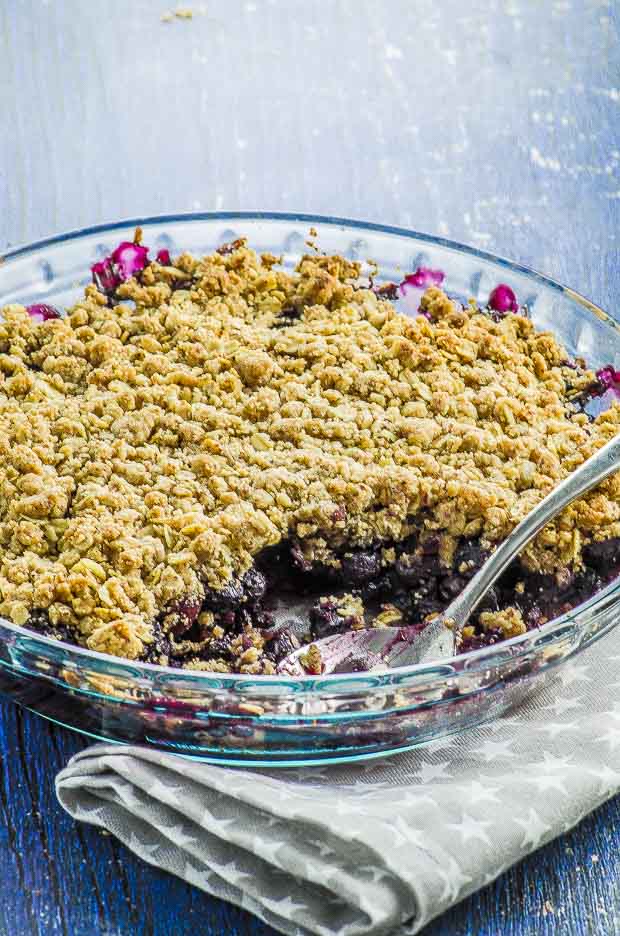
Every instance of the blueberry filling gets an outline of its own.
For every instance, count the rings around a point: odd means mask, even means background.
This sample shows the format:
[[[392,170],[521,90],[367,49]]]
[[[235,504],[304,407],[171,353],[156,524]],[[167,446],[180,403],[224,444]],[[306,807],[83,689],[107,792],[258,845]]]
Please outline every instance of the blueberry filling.
[[[488,552],[475,540],[464,539],[458,544],[449,566],[441,562],[438,537],[430,537],[421,544],[414,535],[399,543],[337,553],[334,567],[302,558],[304,544],[294,539],[264,553],[246,574],[218,591],[207,588],[202,599],[193,598],[181,601],[160,617],[144,660],[183,666],[189,658],[215,663],[218,669],[234,671],[240,657],[254,646],[254,634],[261,634],[259,657],[275,666],[305,643],[370,624],[385,603],[401,615],[402,624],[425,626],[431,617],[445,608],[485,560]],[[499,643],[507,634],[495,627],[484,627],[480,616],[508,607],[517,609],[529,631],[586,600],[620,573],[620,537],[590,544],[584,550],[585,567],[575,574],[567,570],[553,575],[528,572],[517,559],[488,593],[462,639],[462,652]],[[276,628],[269,607],[275,596],[287,591],[315,598],[309,613],[309,632],[303,641],[287,627]],[[50,625],[46,612],[38,610],[32,613],[29,626],[54,638],[73,641],[68,628]],[[346,609],[352,600],[362,604],[368,615],[368,622]],[[347,663],[348,671],[365,670],[364,660],[359,659],[353,668]]]
[[[273,637],[266,642],[264,646],[265,655],[274,663],[278,663],[300,647],[300,642],[296,636],[290,631],[286,629],[282,629]]]
[[[285,308],[277,315],[273,324],[275,328],[283,328],[292,325],[302,317],[302,309],[299,307],[290,306]]]
[[[448,550],[440,535],[414,533],[397,542],[385,541],[361,545],[344,542],[340,532],[348,518],[344,505],[333,512],[332,527],[313,539],[290,539],[257,554],[252,568],[220,589],[207,588],[200,594],[187,596],[163,610],[153,627],[153,635],[142,658],[151,662],[231,672],[269,672],[290,653],[321,638],[367,626],[396,623],[422,628],[451,602],[485,560],[487,553],[479,539],[461,539]],[[620,571],[620,538],[585,545],[583,552],[584,566],[576,572],[565,569],[551,575],[529,572],[517,560],[488,594],[463,636],[462,650],[491,645],[511,635],[493,621],[509,608],[518,616],[524,630],[536,628],[597,592]],[[117,302],[119,288],[135,277],[141,286],[154,282],[147,252],[137,232],[134,242],[124,242],[92,268],[94,282],[106,296],[108,307]],[[574,396],[567,392],[568,410],[583,410],[599,397],[620,394],[620,373],[610,366],[599,369],[591,386],[583,391],[584,362],[565,361],[569,378],[561,377],[574,387]],[[412,310],[436,322],[421,296],[428,287],[442,286],[444,272],[420,267],[397,284],[370,287],[379,298],[408,301]],[[275,627],[274,604],[284,594],[304,597],[310,607],[307,633],[301,637],[289,627]],[[512,325],[510,313],[519,313],[517,297],[509,286],[500,283],[490,293],[484,315]],[[302,317],[306,301],[289,297],[273,317],[272,328],[292,327]],[[50,623],[46,611],[34,610],[29,619],[30,626],[56,638],[72,641],[75,636],[67,626]],[[155,271],[163,283],[184,290],[194,280],[182,262],[183,269]],[[58,318],[59,313],[51,306],[37,304],[27,308],[36,323]],[[228,257],[246,243],[241,238],[217,249],[221,257]],[[156,254],[156,263],[169,268],[173,261],[165,248]],[[446,315],[462,315],[447,294],[443,296]],[[368,669],[363,657],[350,660],[347,671]],[[421,527],[431,518],[418,515],[408,519]],[[273,338],[285,344],[290,335],[280,334]],[[492,327],[492,337],[502,329]]]

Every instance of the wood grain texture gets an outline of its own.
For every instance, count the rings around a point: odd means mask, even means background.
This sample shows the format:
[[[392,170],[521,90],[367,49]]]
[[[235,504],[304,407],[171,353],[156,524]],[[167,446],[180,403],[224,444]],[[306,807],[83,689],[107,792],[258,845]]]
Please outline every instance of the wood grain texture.
[[[210,898],[176,878],[147,866],[112,838],[88,826],[77,826],[59,807],[53,793],[52,776],[85,741],[7,703],[0,708],[0,749],[3,753],[0,783],[0,933],[4,936],[90,936],[95,933],[107,936],[198,936],[276,936],[270,927],[231,905]],[[578,828],[528,858],[487,888],[469,898],[426,928],[424,936],[522,936],[567,934],[615,936],[620,930],[620,797],[586,819]]]
[[[618,243],[620,154],[618,77],[620,16],[617,4],[603,0],[355,0],[209,0],[204,12],[197,2],[193,19],[161,23],[167,0],[0,0],[0,249],[57,231],[121,217],[177,210],[263,208],[337,214],[402,225],[468,242],[529,264],[573,286],[614,313],[620,288]],[[138,861],[111,838],[72,822],[56,804],[52,777],[84,741],[10,705],[0,705],[0,936],[128,936],[135,933],[157,936],[265,936],[274,932],[250,916]],[[429,926],[425,936],[534,936],[613,936],[620,931],[620,802],[616,800]]]

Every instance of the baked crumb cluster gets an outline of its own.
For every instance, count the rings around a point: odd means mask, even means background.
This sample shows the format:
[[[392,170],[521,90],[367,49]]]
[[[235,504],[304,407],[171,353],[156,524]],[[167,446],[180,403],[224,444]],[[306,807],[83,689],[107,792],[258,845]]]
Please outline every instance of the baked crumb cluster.
[[[620,430],[620,407],[614,406],[593,421],[572,402],[596,380],[592,372],[571,362],[552,334],[539,332],[524,314],[508,314],[497,320],[473,304],[464,309],[434,286],[422,298],[423,315],[408,318],[370,288],[360,287],[360,266],[337,256],[306,255],[292,274],[279,269],[277,256],[256,254],[239,241],[229,250],[199,259],[184,253],[169,266],[154,262],[116,290],[114,303],[92,284],[65,317],[37,322],[19,304],[4,307],[0,336],[0,614],[21,625],[42,622],[88,648],[132,659],[145,658],[163,632],[174,643],[178,615],[194,604],[203,644],[223,639],[227,630],[216,610],[201,608],[206,588],[212,596],[243,577],[267,548],[294,541],[299,563],[339,566],[349,550],[379,545],[382,565],[394,562],[394,545],[413,535],[438,542],[439,560],[449,568],[459,542],[473,539],[490,549],[561,479]],[[620,536],[620,476],[614,476],[563,512],[526,550],[521,563],[533,573],[556,574],[581,568],[584,546]],[[273,673],[263,654],[265,637],[249,624],[228,643],[228,662],[201,659],[199,643],[187,650],[184,666]],[[515,614],[504,610],[488,625],[519,633]],[[348,595],[351,615],[364,623],[364,611],[355,595]],[[399,617],[386,605],[387,624]]]

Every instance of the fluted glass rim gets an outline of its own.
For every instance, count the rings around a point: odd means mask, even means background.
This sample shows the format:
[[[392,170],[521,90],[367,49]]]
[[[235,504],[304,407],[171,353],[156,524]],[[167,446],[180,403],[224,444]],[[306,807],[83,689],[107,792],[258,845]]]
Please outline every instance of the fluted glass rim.
[[[181,679],[195,687],[226,689],[244,681],[281,687],[283,682],[311,693],[329,689],[330,684],[350,684],[352,690],[367,683],[371,675],[375,691],[383,685],[392,686],[405,677],[456,676],[465,671],[472,675],[506,661],[513,664],[543,643],[551,647],[553,637],[565,634],[568,625],[581,625],[583,615],[604,608],[608,600],[617,597],[620,606],[620,578],[576,607],[536,629],[493,645],[466,652],[439,662],[389,668],[385,673],[371,674],[367,672],[290,677],[284,674],[252,676],[240,673],[212,673],[126,659],[49,637],[0,617],[0,625],[27,642],[31,650],[35,646],[54,651],[54,657],[61,651],[66,653],[73,663],[98,663],[102,668],[112,663],[118,676],[118,668],[127,668],[127,675]],[[620,324],[595,303],[573,289],[530,267],[495,254],[454,240],[406,228],[363,220],[301,212],[284,212],[260,210],[240,210],[236,211],[188,212],[131,217],[74,229],[7,249],[0,259],[2,263],[40,252],[47,248],[94,235],[109,235],[128,228],[192,222],[216,222],[273,221],[337,227],[357,232],[365,231],[401,237],[420,243],[452,250],[520,274],[568,298],[620,333]],[[583,638],[574,649],[582,648],[610,628],[591,634],[583,624]]]

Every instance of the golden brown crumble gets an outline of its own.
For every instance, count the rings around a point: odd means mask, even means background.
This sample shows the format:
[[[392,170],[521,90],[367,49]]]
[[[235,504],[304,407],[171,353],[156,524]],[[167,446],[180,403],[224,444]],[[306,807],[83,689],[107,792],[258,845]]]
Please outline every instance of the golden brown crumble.
[[[375,627],[391,627],[400,626],[403,622],[403,615],[401,610],[391,603],[387,603],[381,606],[381,611],[373,618],[372,625]]]
[[[323,668],[323,662],[320,648],[315,644],[310,644],[307,650],[299,656],[299,660],[307,675],[321,675]]]
[[[541,497],[620,429],[620,407],[615,406],[591,423],[568,402],[595,377],[566,365],[567,354],[550,333],[538,332],[526,317],[510,314],[497,323],[472,306],[462,311],[439,288],[428,289],[422,303],[432,320],[405,317],[370,290],[356,286],[360,266],[336,256],[303,256],[294,275],[277,269],[277,257],[257,255],[240,242],[233,251],[198,259],[184,253],[171,268],[154,264],[117,290],[122,303],[113,307],[92,285],[63,319],[35,323],[21,305],[6,306],[0,328],[0,613],[24,625],[34,608],[46,611],[52,624],[68,626],[82,645],[136,659],[153,640],[155,618],[189,596],[201,597],[206,584],[216,589],[247,570],[258,552],[294,535],[308,554],[329,561],[335,548],[401,540],[416,526],[442,535],[442,559],[448,562],[458,537],[480,537],[487,546],[502,540]],[[530,569],[545,571],[580,565],[583,544],[620,535],[620,476],[615,476],[563,512],[527,549],[523,560]],[[236,655],[244,672],[260,671],[260,647],[239,647]],[[198,644],[188,666],[218,671],[218,660],[200,661]]]
[[[509,607],[502,610],[493,612],[482,612],[479,616],[480,623],[485,630],[495,628],[501,631],[505,638],[514,637],[525,633],[527,629],[520,610],[513,607]]]
[[[356,630],[360,630],[367,626],[367,623],[364,616],[365,613],[364,604],[360,596],[350,593],[345,593],[341,595],[332,595],[320,598],[319,603],[319,608],[327,606],[334,609],[334,613],[346,623],[347,629]]]

